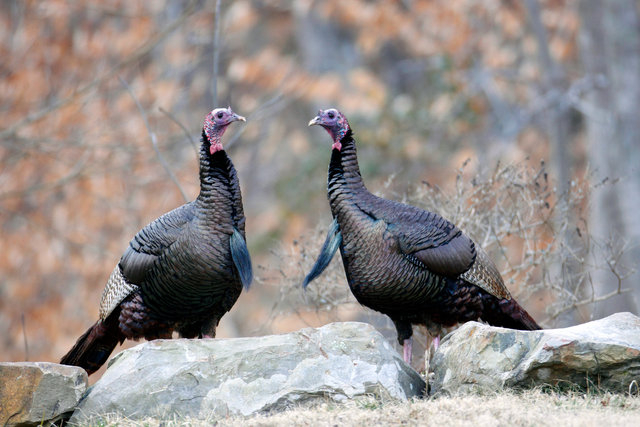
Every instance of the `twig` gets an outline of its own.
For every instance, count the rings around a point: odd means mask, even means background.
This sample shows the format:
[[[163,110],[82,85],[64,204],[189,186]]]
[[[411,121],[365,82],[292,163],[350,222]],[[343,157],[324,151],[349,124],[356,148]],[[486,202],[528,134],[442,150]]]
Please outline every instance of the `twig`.
[[[280,110],[289,103],[293,101],[297,96],[292,97],[290,96],[283,100],[283,87],[293,73],[291,68],[281,79],[277,85],[273,96],[261,104],[247,116],[249,122],[261,119],[265,114],[272,114]],[[235,136],[230,141],[232,144],[239,136],[240,135]],[[245,125],[241,130],[247,129]],[[264,112],[269,108],[268,113]]]
[[[216,0],[215,20],[215,24],[213,46],[213,74],[212,83],[213,101],[212,105],[217,109],[217,99],[218,95],[217,90],[217,83],[219,63],[219,50],[220,28],[220,18],[221,2],[220,0]]]
[[[118,77],[120,81],[127,90],[135,102],[140,112],[145,125],[148,131],[152,145],[160,162],[172,181],[173,181],[179,190],[185,202],[188,202],[189,200],[186,194],[161,153],[158,147],[157,138],[155,134],[150,127],[146,113],[136,96],[126,81],[120,77]]]
[[[587,298],[582,300],[566,306],[560,309],[555,313],[551,315],[542,323],[546,324],[551,321],[554,320],[562,314],[574,309],[587,305],[604,301],[609,299],[617,295],[620,295],[634,291],[630,288],[626,288],[624,289],[617,289],[606,294],[596,297]]]
[[[71,95],[52,104],[32,114],[28,115],[11,126],[0,131],[0,139],[5,139],[13,135],[20,128],[38,121],[54,111],[63,107],[80,97],[83,96],[93,89],[114,76],[122,69],[136,62],[147,54],[168,35],[182,24],[195,10],[196,1],[192,1],[182,15],[163,30],[145,42],[126,59],[117,64],[104,74],[91,82],[74,91]]]
[[[23,312],[21,315],[21,320],[22,326],[23,336],[25,351],[25,361],[29,361],[29,350],[26,332],[25,321],[25,317]]]
[[[198,143],[194,140],[186,127],[173,115],[168,111],[159,106],[159,111],[166,115],[170,119],[180,127],[183,131],[188,140],[194,148],[197,156],[199,156],[199,150]]]
[[[247,116],[247,120],[249,124],[253,120],[259,119],[263,110],[268,107],[275,105],[282,99],[282,93],[278,93],[268,100],[259,106],[251,113]],[[225,144],[225,150],[228,150],[240,137],[246,130],[248,126],[244,126],[239,130],[230,138],[229,142]],[[285,106],[279,106],[269,111],[271,112],[278,111]]]
[[[86,155],[83,159],[77,161],[73,170],[63,177],[52,183],[39,183],[25,189],[19,190],[8,191],[4,193],[0,194],[0,200],[15,197],[22,197],[27,194],[39,191],[49,190],[55,188],[65,185],[68,182],[74,179],[83,173],[88,155]]]
[[[535,38],[537,42],[537,49],[540,62],[542,66],[542,70],[548,72],[543,76],[548,86],[552,87],[556,81],[560,81],[563,77],[562,71],[552,56],[550,50],[546,30],[542,22],[540,6],[537,0],[525,0],[524,5],[527,12],[527,16]]]

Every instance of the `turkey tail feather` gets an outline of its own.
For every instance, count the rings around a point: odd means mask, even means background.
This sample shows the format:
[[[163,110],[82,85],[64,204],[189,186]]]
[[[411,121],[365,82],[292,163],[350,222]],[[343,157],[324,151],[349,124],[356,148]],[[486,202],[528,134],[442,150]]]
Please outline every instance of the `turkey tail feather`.
[[[540,330],[542,329],[528,312],[523,308],[514,300],[512,299],[514,307],[510,312],[512,318],[517,321],[522,325],[524,330]]]
[[[334,219],[328,231],[328,233],[319,255],[310,273],[306,276],[302,284],[303,288],[306,288],[308,284],[322,273],[330,263],[335,253],[340,246],[342,241],[342,237],[337,220]]]
[[[492,325],[505,327],[513,329],[524,330],[538,330],[542,329],[527,311],[518,304],[516,300],[512,298],[513,299],[502,299],[498,301],[498,307],[490,310],[485,310],[481,318]]]
[[[70,351],[62,357],[60,364],[82,367],[90,375],[99,369],[107,360],[118,343],[122,343],[125,337],[118,329],[117,314],[114,318],[113,313],[104,322],[99,320],[84,333],[77,341]]]
[[[251,284],[253,278],[252,267],[250,256],[245,240],[237,229],[235,229],[230,239],[230,248],[232,259],[239,273],[241,281],[245,290],[248,290]]]

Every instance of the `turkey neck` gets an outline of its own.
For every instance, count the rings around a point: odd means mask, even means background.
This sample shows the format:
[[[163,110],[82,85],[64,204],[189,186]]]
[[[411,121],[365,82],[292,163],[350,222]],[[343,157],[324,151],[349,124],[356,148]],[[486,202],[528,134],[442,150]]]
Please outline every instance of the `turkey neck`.
[[[209,151],[209,144],[203,143],[200,148],[200,192],[195,202],[199,208],[198,210],[206,216],[214,215],[223,219],[228,218],[232,219],[235,227],[239,216],[242,212],[242,208],[237,206],[237,201],[240,197],[238,193],[237,176],[235,169],[225,150],[220,150],[211,155]]]
[[[374,197],[366,188],[363,182],[359,168],[356,150],[355,141],[352,135],[352,131],[348,130],[346,134],[341,140],[342,150],[333,149],[328,174],[328,193],[330,204],[335,218],[339,205],[349,200],[354,201],[359,198],[363,198]]]

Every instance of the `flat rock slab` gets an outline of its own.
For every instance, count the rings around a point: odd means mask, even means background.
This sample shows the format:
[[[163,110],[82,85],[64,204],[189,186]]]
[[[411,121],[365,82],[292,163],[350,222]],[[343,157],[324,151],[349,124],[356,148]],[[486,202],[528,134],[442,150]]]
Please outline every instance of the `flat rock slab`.
[[[189,340],[185,339],[151,341],[124,351],[114,358],[102,378],[91,387],[86,397],[79,405],[70,422],[80,424],[97,421],[100,417],[114,413],[134,420],[149,417],[168,419],[179,417],[190,417],[209,421],[232,415],[248,415],[260,412],[279,411],[297,405],[329,400],[340,401],[361,396],[375,396],[380,399],[394,399],[405,400],[423,393],[425,384],[421,376],[406,364],[390,344],[371,325],[355,322],[330,324],[316,329],[310,328],[287,334],[250,338]]]
[[[88,378],[86,372],[80,368],[44,362],[0,362],[0,425],[48,425],[60,419],[64,414],[74,410],[87,388],[88,384]]]
[[[640,384],[640,318],[630,313],[617,313],[606,318],[567,328],[536,331],[520,331],[489,326],[475,322],[469,322],[445,337],[430,363],[435,375],[430,383],[430,393],[480,391],[494,391],[506,388],[525,388],[546,384],[559,387],[607,390],[617,392],[627,392],[632,384]]]

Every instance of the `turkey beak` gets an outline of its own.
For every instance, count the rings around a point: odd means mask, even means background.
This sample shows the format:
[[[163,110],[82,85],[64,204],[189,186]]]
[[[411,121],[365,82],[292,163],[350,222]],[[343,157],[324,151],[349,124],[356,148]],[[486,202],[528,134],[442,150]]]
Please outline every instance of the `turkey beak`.
[[[233,113],[235,114],[232,117],[232,121],[239,121],[246,122],[246,118],[237,114]]]
[[[321,124],[321,118],[320,116],[316,116],[311,120],[309,121],[308,126],[317,125]]]

